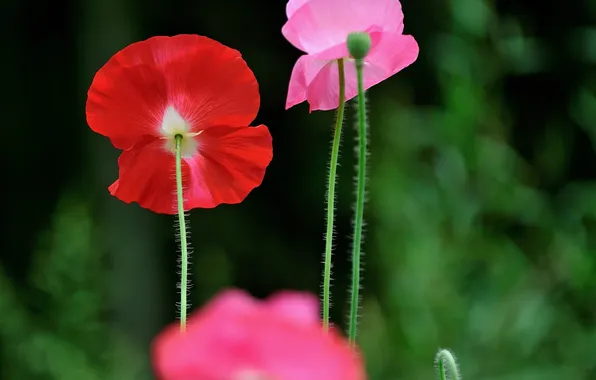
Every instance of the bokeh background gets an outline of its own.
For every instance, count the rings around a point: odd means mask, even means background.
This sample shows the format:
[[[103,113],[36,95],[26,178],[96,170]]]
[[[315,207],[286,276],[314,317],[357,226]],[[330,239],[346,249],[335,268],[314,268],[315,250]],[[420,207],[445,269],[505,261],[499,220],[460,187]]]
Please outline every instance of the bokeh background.
[[[457,354],[464,378],[494,380],[596,379],[596,98],[596,1],[588,0],[559,2],[464,0],[403,1],[407,33],[417,38],[421,52],[417,63],[370,91],[371,150],[360,338],[371,380],[433,379],[433,357],[439,347],[449,347]],[[2,0],[0,11],[2,87],[2,228],[0,232],[0,379],[5,380],[119,380],[152,379],[148,347],[153,337],[176,317],[176,248],[173,217],[158,215],[110,197],[106,188],[117,177],[117,152],[104,137],[92,133],[85,122],[85,94],[96,71],[117,51],[133,42],[155,35],[204,34],[241,51],[261,84],[262,106],[256,123],[266,123],[273,133],[275,153],[264,183],[241,204],[191,212],[193,277],[192,304],[197,308],[225,286],[242,287],[260,298],[282,288],[319,292],[322,267],[325,187],[334,112],[309,113],[307,104],[284,111],[288,78],[299,52],[284,40],[279,30],[285,21],[284,1],[97,0],[65,1]],[[354,109],[349,106],[339,174],[332,317],[337,324],[346,326],[354,167]]]

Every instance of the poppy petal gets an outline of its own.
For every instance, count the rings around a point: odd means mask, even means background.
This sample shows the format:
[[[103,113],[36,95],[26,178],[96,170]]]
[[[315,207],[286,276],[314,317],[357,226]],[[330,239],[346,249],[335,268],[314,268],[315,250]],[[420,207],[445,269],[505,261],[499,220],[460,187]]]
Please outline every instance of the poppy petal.
[[[196,138],[198,145],[199,153],[193,157],[184,159],[183,167],[185,175],[185,209],[200,208],[211,208],[221,204],[234,204],[243,201],[251,190],[260,185],[264,177],[266,169],[272,158],[272,138],[266,126],[261,125],[257,127],[214,126],[205,130]]]
[[[319,300],[310,293],[304,293],[293,291],[282,291],[271,296],[265,301],[270,311],[281,317],[299,324],[320,326]]]
[[[329,62],[318,59],[312,55],[302,55],[297,61],[292,71],[290,79],[286,104],[286,110],[297,104],[301,103],[307,99],[307,95],[308,85],[325,65]]]
[[[334,328],[327,332],[321,331],[322,326],[294,325],[294,329],[287,329],[288,321],[278,320],[268,320],[264,318],[254,318],[251,324],[251,329],[258,333],[252,338],[251,351],[257,355],[259,367],[265,378],[292,380],[314,379],[319,380],[365,380],[366,377],[359,354],[348,345]],[[274,344],[270,342],[288,342],[284,344]]]
[[[294,11],[282,29],[282,33],[287,40],[297,48],[311,54],[318,53],[336,45],[346,42],[348,34],[354,32],[367,31],[372,26],[377,27],[384,31],[403,32],[403,14],[400,2],[395,0],[310,0]]]
[[[165,110],[171,106],[190,123],[195,132],[218,124],[247,125],[256,117],[260,101],[256,79],[238,52],[206,37],[195,35],[179,35],[172,37],[157,36],[130,45],[114,55],[97,73],[88,92],[87,107],[87,121],[92,130],[110,138],[113,144],[120,149],[129,149],[144,136],[159,136],[161,124]]]
[[[419,51],[418,45],[413,37],[395,32],[372,33],[371,38],[375,43],[369,55],[365,58],[363,78],[365,90],[387,79],[411,64],[417,59]],[[329,110],[337,108],[339,104],[339,84],[337,64],[334,60],[326,65],[308,85],[307,98],[312,110]],[[351,100],[358,95],[356,68],[353,60],[346,60],[344,64],[345,86],[345,101]],[[317,55],[326,55],[336,48],[331,48]],[[337,46],[346,46],[342,44]]]
[[[119,171],[119,178],[108,188],[111,194],[126,203],[137,202],[141,207],[149,209],[157,213],[168,214],[173,214],[177,213],[176,202],[175,161],[174,155],[165,149],[163,140],[156,138],[146,137],[132,148],[123,152],[118,159]]]
[[[316,54],[309,54],[301,56],[296,63],[291,74],[286,104],[286,110],[306,100],[307,100],[308,90],[309,86],[321,71],[325,67],[333,61],[349,56],[347,45],[342,43]],[[378,43],[379,37],[379,33],[373,33],[371,37],[373,44]],[[330,96],[335,92],[325,89],[326,93]],[[335,91],[336,95],[338,98],[338,91]],[[334,70],[338,70],[336,65]]]
[[[173,324],[167,327],[155,340],[152,345],[153,363],[159,379],[229,379],[239,364],[239,358],[244,350],[241,343],[251,338],[248,331],[238,322],[244,320],[259,309],[259,303],[242,290],[230,289],[221,292],[199,311],[191,315],[188,320],[186,333],[181,333],[178,324]]]
[[[310,107],[310,111],[321,110],[327,110],[336,109],[339,104],[339,77],[337,61],[331,61],[323,68],[308,86],[307,99]],[[346,94],[353,93],[356,86],[355,77],[352,79],[349,74],[351,73],[349,64],[344,64],[344,74],[346,79],[345,84]],[[346,101],[349,99],[346,97]]]
[[[306,320],[290,313],[290,309],[297,310],[308,320],[318,319],[318,312],[311,308],[317,297],[289,291],[275,295],[264,301],[257,301],[242,291],[228,290],[219,294],[201,310],[189,318],[186,331],[182,333],[177,325],[172,325],[157,337],[152,346],[153,365],[159,378],[164,380],[268,378],[290,380],[365,380],[363,363],[359,356],[334,328],[325,333],[320,323],[306,323]],[[308,316],[304,314],[309,308],[312,315]]]
[[[365,60],[367,64],[374,66],[386,72],[391,76],[402,70],[415,62],[419,54],[419,46],[413,36],[409,35],[405,35],[395,32],[383,32],[379,34],[378,42],[373,48]],[[365,87],[368,88],[377,83],[368,82],[365,73]]]
[[[109,137],[113,145],[119,149],[129,149],[143,136],[158,136],[158,132],[161,121],[161,115],[167,101],[167,92],[163,74],[155,67],[148,65],[141,65],[134,67],[128,67],[120,63],[118,53],[103,68],[98,71],[88,92],[86,108],[87,122],[91,129],[97,133]]]
[[[173,60],[164,65],[164,74],[168,84],[170,105],[174,107],[180,115],[190,122],[195,132],[214,126],[223,125],[249,125],[255,118],[258,112],[260,104],[259,86],[254,75],[238,51],[227,47],[216,41],[203,37],[195,36],[198,42],[196,47],[182,59]]]
[[[286,14],[289,19],[301,6],[302,6],[310,0],[289,0],[286,6]]]

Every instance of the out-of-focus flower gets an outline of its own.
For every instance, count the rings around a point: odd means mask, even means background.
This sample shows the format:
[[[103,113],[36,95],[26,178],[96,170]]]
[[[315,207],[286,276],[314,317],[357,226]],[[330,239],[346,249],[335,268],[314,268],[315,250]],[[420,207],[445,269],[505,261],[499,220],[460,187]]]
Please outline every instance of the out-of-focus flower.
[[[177,324],[169,327],[156,338],[153,347],[153,364],[159,380],[364,380],[365,376],[362,361],[345,339],[333,330],[326,332],[320,323],[317,299],[313,295],[295,292],[281,292],[264,301],[256,300],[245,293],[237,290],[227,290],[217,296],[206,306],[189,319],[186,332],[182,332]]]

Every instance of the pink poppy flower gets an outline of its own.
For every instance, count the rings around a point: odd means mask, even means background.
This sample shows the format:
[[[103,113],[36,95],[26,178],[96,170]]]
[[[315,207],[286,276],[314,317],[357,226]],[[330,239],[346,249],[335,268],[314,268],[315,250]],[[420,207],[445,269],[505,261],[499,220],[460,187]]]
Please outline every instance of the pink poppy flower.
[[[279,293],[262,302],[239,290],[229,290],[221,293],[201,310],[189,318],[186,332],[181,332],[177,324],[169,327],[156,338],[153,345],[153,364],[159,380],[364,380],[365,376],[362,362],[343,337],[334,331],[325,332],[319,320],[318,300],[310,294],[294,292]]]
[[[419,51],[418,44],[412,36],[403,35],[403,15],[400,2],[396,0],[289,0],[286,9],[288,20],[282,28],[283,35],[295,47],[306,53],[299,58],[294,67],[291,76],[286,104],[287,109],[306,100],[310,105],[310,110],[329,110],[339,107],[339,85],[337,59],[351,60],[346,44],[347,36],[354,32],[366,32],[370,34],[372,42],[371,50],[365,59],[364,72],[365,89],[370,88],[400,71],[411,64],[417,59]],[[346,101],[357,95],[357,85],[355,65],[348,63],[345,67],[346,85]]]

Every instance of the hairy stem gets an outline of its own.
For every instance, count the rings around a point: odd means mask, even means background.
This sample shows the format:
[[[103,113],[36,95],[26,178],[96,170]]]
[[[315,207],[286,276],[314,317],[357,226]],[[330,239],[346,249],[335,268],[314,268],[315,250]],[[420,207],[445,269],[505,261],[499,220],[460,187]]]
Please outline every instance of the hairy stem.
[[[356,340],[359,305],[359,295],[360,285],[362,232],[365,197],[366,165],[367,155],[367,128],[365,95],[363,81],[363,58],[355,60],[357,74],[358,90],[358,95],[357,99],[358,105],[358,159],[356,200],[353,243],[352,262],[351,297],[349,323],[349,341],[353,346]]]
[[[323,324],[326,331],[329,326],[330,295],[333,241],[334,225],[335,201],[335,187],[336,183],[338,159],[339,155],[345,104],[345,86],[344,63],[341,58],[338,62],[339,88],[339,103],[337,111],[336,123],[334,132],[328,179],[327,212],[325,243],[324,264],[323,295]]]
[[[185,332],[186,328],[187,311],[188,273],[188,249],[185,217],[182,178],[182,171],[181,144],[183,136],[179,134],[175,136],[176,147],[175,152],[175,165],[177,204],[178,212],[178,220],[180,237],[181,255],[181,268],[180,291],[180,330]]]
[[[457,364],[454,357],[449,350],[443,349],[437,353],[435,359],[439,380],[460,380],[461,378]]]

